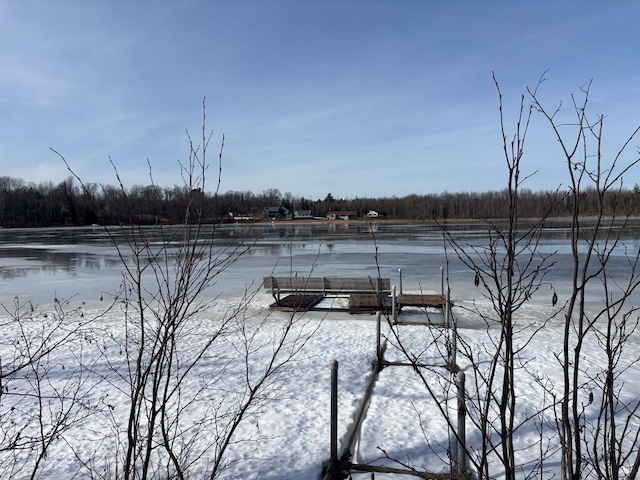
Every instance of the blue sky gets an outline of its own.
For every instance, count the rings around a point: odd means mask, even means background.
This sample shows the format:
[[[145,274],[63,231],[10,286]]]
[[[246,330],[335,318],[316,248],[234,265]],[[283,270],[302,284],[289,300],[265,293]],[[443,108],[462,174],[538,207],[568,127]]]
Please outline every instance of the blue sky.
[[[499,128],[498,99],[491,75],[493,70],[500,83],[506,108],[507,128],[512,131],[521,95],[548,69],[540,97],[552,109],[563,100],[563,114],[570,115],[570,96],[592,78],[591,114],[606,114],[605,138],[609,154],[640,124],[640,6],[637,2],[377,1],[292,0],[218,1],[31,1],[0,0],[0,173],[33,182],[58,182],[69,176],[63,163],[49,148],[59,151],[83,180],[115,185],[110,156],[126,184],[149,184],[148,158],[157,185],[181,185],[177,161],[188,158],[187,129],[196,141],[201,137],[202,100],[206,95],[207,127],[215,130],[208,158],[215,163],[222,133],[226,134],[221,190],[260,191],[273,188],[314,199],[333,193],[334,197],[363,197],[503,189],[506,179]],[[535,115],[523,165],[524,174],[538,172],[524,185],[532,189],[554,189],[567,180],[558,147],[542,118]],[[640,173],[631,172],[626,183],[640,182]]]

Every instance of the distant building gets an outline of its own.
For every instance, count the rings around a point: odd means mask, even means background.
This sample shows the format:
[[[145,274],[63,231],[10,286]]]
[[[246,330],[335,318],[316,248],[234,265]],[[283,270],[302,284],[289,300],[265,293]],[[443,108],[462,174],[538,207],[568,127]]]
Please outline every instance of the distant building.
[[[369,218],[378,218],[379,216],[378,212],[371,210],[365,215]]]
[[[330,220],[344,220],[357,219],[357,211],[332,211],[328,212],[327,217]]]
[[[263,220],[274,219],[285,219],[283,218],[291,219],[291,214],[287,208],[281,207],[264,207],[262,212],[262,216]]]
[[[263,219],[265,220],[279,218],[280,212],[280,207],[264,207],[263,210]]]
[[[311,210],[295,210],[294,213],[293,218],[296,219],[311,219],[313,218],[311,212]]]

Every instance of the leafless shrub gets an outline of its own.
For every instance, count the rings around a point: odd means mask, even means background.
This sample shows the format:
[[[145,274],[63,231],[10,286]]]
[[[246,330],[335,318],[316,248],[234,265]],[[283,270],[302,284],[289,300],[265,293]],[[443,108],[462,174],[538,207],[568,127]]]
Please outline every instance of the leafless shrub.
[[[233,446],[239,442],[260,442],[264,436],[259,430],[252,434],[239,433],[240,425],[267,406],[277,394],[288,366],[299,353],[313,332],[299,315],[293,314],[286,320],[270,320],[268,313],[252,311],[250,307],[259,285],[248,284],[244,293],[234,305],[224,311],[220,310],[220,281],[224,274],[251,246],[251,242],[220,242],[218,225],[211,222],[210,212],[215,211],[205,194],[210,166],[207,159],[207,152],[213,133],[206,130],[206,110],[203,102],[201,146],[196,146],[189,135],[189,157],[179,167],[187,197],[181,226],[165,226],[161,220],[161,204],[156,205],[155,224],[142,227],[136,220],[140,214],[136,204],[128,199],[127,191],[114,164],[119,191],[110,193],[110,214],[119,217],[119,228],[105,227],[118,251],[123,267],[122,284],[113,299],[121,315],[121,333],[105,336],[110,346],[100,353],[107,370],[99,374],[110,386],[113,393],[108,416],[103,422],[106,433],[95,440],[99,447],[88,457],[76,449],[75,453],[83,467],[82,472],[96,478],[148,479],[155,478],[216,478],[233,463],[253,460],[236,456]],[[221,180],[223,136],[217,161],[215,201]],[[104,460],[105,450],[116,455],[111,461]],[[154,186],[151,166],[148,173]]]
[[[0,344],[0,475],[4,478],[36,478],[40,476],[51,447],[55,444],[66,441],[66,435],[78,425],[89,420],[102,409],[102,398],[95,390],[99,382],[91,374],[94,359],[84,352],[92,349],[91,323],[96,319],[85,318],[82,306],[71,306],[71,301],[55,299],[52,310],[47,311],[28,302],[22,303],[17,296],[12,307],[2,305]],[[66,365],[59,360],[61,351],[70,352]]]

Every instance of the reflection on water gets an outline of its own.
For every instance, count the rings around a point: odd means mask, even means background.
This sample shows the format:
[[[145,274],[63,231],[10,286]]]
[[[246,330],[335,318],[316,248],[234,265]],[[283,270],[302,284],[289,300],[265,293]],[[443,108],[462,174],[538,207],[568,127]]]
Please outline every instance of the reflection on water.
[[[0,244],[0,278],[11,279],[40,274],[54,274],[60,272],[66,272],[71,275],[75,275],[79,272],[85,270],[98,270],[108,268],[114,268],[122,264],[118,257],[92,254],[88,253],[77,253],[69,251],[52,251],[40,248],[27,247],[23,248],[14,248],[10,247],[3,248]]]

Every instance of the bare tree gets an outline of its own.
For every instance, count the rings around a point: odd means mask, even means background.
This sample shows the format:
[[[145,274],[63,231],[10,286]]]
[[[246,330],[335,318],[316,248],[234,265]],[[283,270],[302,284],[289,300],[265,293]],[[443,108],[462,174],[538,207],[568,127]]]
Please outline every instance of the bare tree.
[[[594,473],[600,478],[636,478],[640,461],[637,445],[639,434],[638,417],[639,401],[628,393],[625,375],[629,367],[640,359],[637,355],[625,356],[629,337],[637,330],[637,305],[632,303],[632,295],[640,285],[639,252],[627,249],[621,235],[630,218],[622,197],[624,175],[640,161],[638,156],[625,160],[628,147],[639,131],[640,127],[633,132],[618,151],[608,161],[603,142],[605,115],[590,116],[587,109],[591,86],[590,82],[581,88],[580,96],[572,96],[571,109],[576,117],[566,122],[560,120],[562,104],[553,110],[548,110],[541,104],[535,91],[530,92],[534,106],[547,121],[560,147],[567,168],[569,197],[572,208],[571,237],[570,241],[573,261],[571,292],[564,306],[564,347],[558,359],[563,371],[563,388],[561,400],[562,479],[577,479]],[[606,361],[597,372],[584,366],[586,343],[597,344]],[[583,219],[584,200],[588,191],[595,193],[596,215],[588,220]],[[626,256],[628,268],[623,277],[610,267],[612,256],[617,254]],[[602,302],[598,308],[587,308],[589,298],[595,295]]]
[[[213,133],[206,130],[206,109],[203,101],[201,145],[197,146],[187,132],[189,143],[189,159],[179,166],[187,197],[181,225],[167,227],[157,218],[155,225],[143,227],[136,220],[138,202],[131,199],[114,165],[119,191],[114,197],[125,209],[118,211],[120,226],[115,229],[107,228],[124,267],[122,284],[114,299],[121,310],[123,334],[104,334],[111,346],[101,353],[109,371],[103,374],[105,380],[123,401],[113,401],[108,424],[110,433],[100,440],[100,446],[117,453],[114,463],[105,466],[97,450],[90,459],[75,451],[86,472],[96,477],[133,479],[206,477],[213,479],[238,459],[233,454],[233,445],[244,440],[258,442],[260,435],[238,434],[241,423],[262,409],[275,397],[287,366],[303,347],[312,333],[299,315],[293,314],[286,320],[272,320],[262,311],[253,313],[249,307],[259,285],[248,284],[244,293],[232,307],[220,312],[220,279],[251,246],[249,242],[222,241],[217,224],[205,224],[215,206],[221,179],[224,136],[221,141],[214,178],[213,205],[205,193],[210,169],[207,153]],[[149,166],[152,191],[156,192],[151,171]],[[163,197],[157,194],[154,201],[161,202]]]
[[[551,255],[542,253],[539,248],[540,237],[546,221],[546,215],[534,222],[522,222],[520,218],[520,192],[528,177],[522,175],[522,165],[528,131],[533,111],[527,104],[525,96],[521,96],[514,134],[508,134],[501,90],[494,74],[493,78],[498,94],[503,156],[507,173],[506,200],[503,205],[506,223],[483,219],[488,233],[488,243],[484,245],[463,244],[443,225],[442,230],[458,259],[475,274],[475,286],[482,288],[482,295],[491,305],[491,312],[474,306],[471,311],[486,325],[489,343],[484,351],[477,351],[460,339],[461,351],[472,366],[473,393],[468,404],[469,417],[478,429],[481,445],[471,456],[471,460],[476,466],[480,478],[490,478],[490,464],[497,460],[507,479],[516,478],[516,448],[514,438],[516,431],[532,419],[518,411],[516,372],[525,368],[522,358],[527,347],[544,324],[531,330],[528,322],[519,321],[517,314],[546,283],[545,278],[554,263]]]
[[[442,230],[458,261],[472,271],[484,302],[472,304],[466,312],[486,324],[487,341],[477,344],[458,337],[460,366],[472,372],[467,402],[468,417],[477,429],[476,442],[468,453],[479,478],[503,477],[513,479],[520,475],[543,478],[554,473],[554,462],[561,463],[562,478],[637,478],[640,460],[637,444],[640,439],[640,403],[629,384],[629,373],[640,361],[628,341],[638,328],[638,304],[634,296],[640,283],[640,252],[625,245],[624,235],[632,208],[624,191],[623,176],[640,161],[636,156],[624,161],[628,146],[640,129],[636,129],[610,160],[606,160],[602,141],[604,116],[596,116],[592,121],[586,112],[590,86],[583,87],[581,102],[573,98],[574,122],[560,122],[560,108],[550,113],[538,102],[538,91],[545,77],[526,96],[522,96],[513,134],[508,135],[500,85],[493,77],[498,92],[503,151],[507,175],[507,187],[504,192],[504,222],[482,219],[487,229],[488,241],[482,244],[468,243],[442,225]],[[539,220],[521,220],[520,199],[528,176],[521,174],[529,125],[536,112],[540,112],[550,125],[566,160],[569,182],[566,191],[561,188],[550,197]],[[549,276],[556,265],[555,252],[544,252],[540,247],[543,230],[559,204],[572,207],[570,244],[572,253],[571,284],[570,293],[555,291]],[[561,350],[555,353],[563,375],[533,370],[528,364],[540,353],[532,350],[531,343],[556,318],[562,318],[564,335]],[[546,294],[552,308],[544,313],[534,312],[532,300]],[[413,352],[402,346],[402,338],[395,336],[400,348],[419,374],[421,367]],[[520,401],[525,387],[540,394],[540,401]],[[537,431],[537,443],[532,446],[530,433],[525,445],[519,433]],[[425,387],[434,400],[440,395],[421,373]],[[626,259],[624,271],[612,263],[614,255]],[[447,416],[447,409],[440,408],[441,415]],[[521,450],[528,461],[520,460]]]
[[[505,226],[486,220],[489,232],[489,245],[463,245],[445,229],[445,233],[458,258],[475,273],[475,282],[492,306],[492,313],[475,308],[475,313],[489,325],[499,324],[499,335],[488,328],[490,343],[480,353],[460,339],[464,355],[473,368],[474,385],[470,392],[469,407],[470,417],[479,430],[482,445],[475,453],[479,477],[488,478],[490,461],[500,464],[506,478],[515,478],[516,468],[542,477],[551,459],[561,457],[562,478],[575,479],[593,476],[610,479],[636,478],[640,460],[636,445],[640,436],[638,423],[639,403],[628,386],[628,370],[640,361],[638,354],[630,351],[629,338],[637,329],[638,317],[633,295],[640,284],[639,252],[624,245],[623,231],[628,224],[630,211],[624,199],[623,176],[640,161],[637,157],[624,161],[624,153],[639,130],[635,130],[611,160],[605,160],[602,142],[604,116],[590,120],[587,110],[590,85],[583,88],[581,102],[572,98],[576,121],[563,123],[559,120],[560,108],[550,113],[538,102],[538,87],[544,82],[543,77],[534,89],[528,90],[532,103],[525,118],[525,97],[521,98],[520,111],[514,136],[507,141],[499,86],[502,137],[508,175],[507,192],[508,221]],[[567,166],[569,184],[566,192],[559,190],[542,219],[528,226],[519,220],[519,201],[521,184],[520,171],[528,125],[535,110],[547,119],[562,150]],[[572,253],[571,289],[566,299],[561,298],[546,279],[555,264],[553,253],[542,254],[539,249],[539,239],[546,221],[558,202],[569,203],[572,207],[570,244]],[[527,362],[536,355],[526,350],[532,339],[542,331],[549,320],[558,316],[564,319],[563,348],[555,355],[562,369],[562,381],[560,386],[549,375],[529,370]],[[527,307],[536,293],[547,284],[552,289],[551,303],[559,307],[535,327],[517,320],[516,312]],[[535,464],[518,465],[514,437],[532,421],[539,433],[538,446],[539,454]],[[526,410],[519,407],[515,372],[524,372],[543,394],[542,403]],[[612,257],[621,254],[626,260],[626,271],[614,270]],[[585,218],[584,210],[594,211],[584,203],[596,199],[596,215]],[[600,350],[604,363],[593,362],[594,348]],[[594,297],[601,303],[593,306]],[[556,429],[557,439],[550,433]]]

